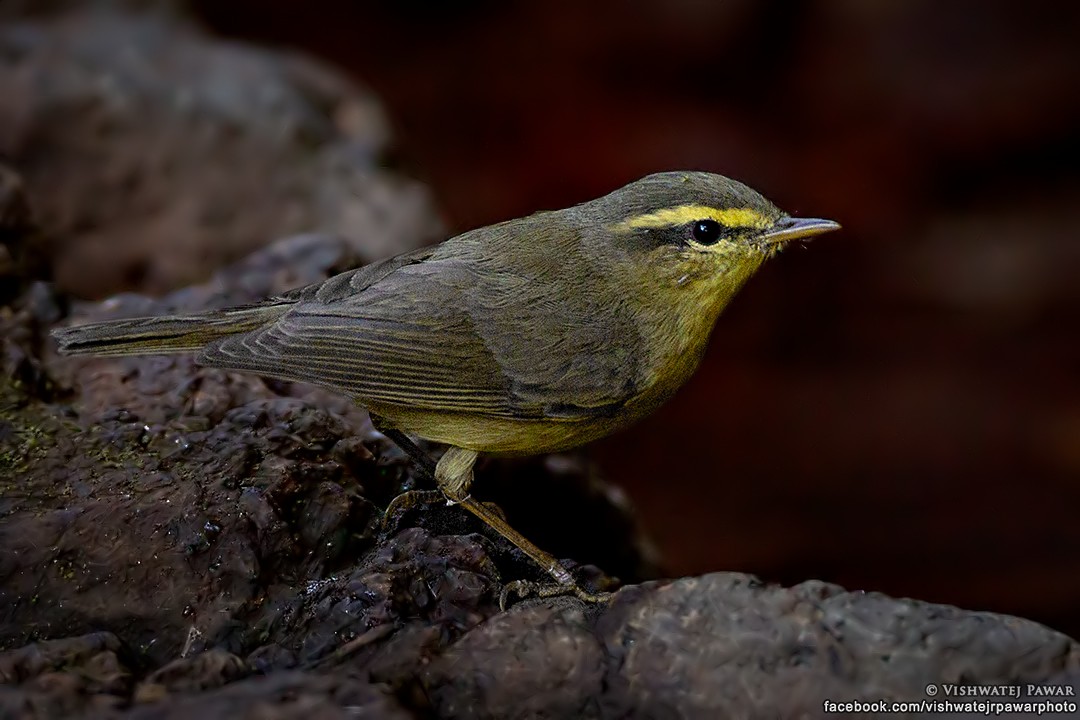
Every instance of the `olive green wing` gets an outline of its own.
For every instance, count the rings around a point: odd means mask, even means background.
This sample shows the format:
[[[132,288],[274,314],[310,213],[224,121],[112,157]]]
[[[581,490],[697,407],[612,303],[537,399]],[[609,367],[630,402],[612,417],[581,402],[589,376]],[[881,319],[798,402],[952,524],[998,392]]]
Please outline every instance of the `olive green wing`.
[[[637,393],[638,361],[632,343],[637,331],[621,300],[592,291],[572,308],[552,293],[553,283],[536,280],[584,270],[572,254],[551,251],[539,242],[529,263],[521,260],[512,268],[499,261],[504,256],[483,248],[470,257],[462,242],[451,255],[435,249],[420,250],[354,270],[276,298],[273,302],[291,304],[290,309],[264,327],[210,343],[198,358],[207,365],[329,386],[364,402],[523,419],[583,420],[615,414]],[[591,282],[586,276],[577,285]]]
[[[289,302],[293,303],[317,301],[326,304],[350,301],[369,288],[400,269],[423,263],[431,258],[436,251],[437,247],[424,247],[389,258],[373,262],[358,268],[346,271],[322,281],[317,282],[288,291],[267,301],[269,303]]]
[[[295,303],[279,319],[261,328],[211,343],[198,358],[203,364],[327,386],[365,401],[444,411],[472,412],[496,416],[533,416],[538,411],[515,406],[502,371],[463,308],[461,289],[469,286],[469,278],[450,261],[427,262],[431,252],[411,254],[346,273],[280,297],[277,301]]]

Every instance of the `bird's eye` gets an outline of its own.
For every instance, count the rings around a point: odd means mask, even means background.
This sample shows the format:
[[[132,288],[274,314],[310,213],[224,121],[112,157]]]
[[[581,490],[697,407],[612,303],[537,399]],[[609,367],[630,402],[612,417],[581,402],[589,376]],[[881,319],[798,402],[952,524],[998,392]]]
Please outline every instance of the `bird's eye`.
[[[697,242],[703,245],[711,245],[716,243],[720,238],[722,234],[722,227],[716,220],[700,220],[693,223],[692,233],[693,239]]]

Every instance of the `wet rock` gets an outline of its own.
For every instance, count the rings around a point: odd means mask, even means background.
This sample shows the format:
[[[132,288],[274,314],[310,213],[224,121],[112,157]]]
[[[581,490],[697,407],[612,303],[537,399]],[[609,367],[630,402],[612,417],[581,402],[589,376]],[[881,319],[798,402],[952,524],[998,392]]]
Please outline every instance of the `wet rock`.
[[[318,719],[405,720],[416,716],[401,708],[393,697],[384,689],[361,679],[340,675],[317,675],[295,672],[280,672],[268,676],[251,678],[205,693],[176,697],[135,707],[131,711],[115,716],[138,720],[179,720],[193,718],[200,720],[232,720],[236,718],[257,718],[261,720],[307,720]]]
[[[136,702],[154,702],[162,700],[171,693],[185,692],[190,693],[214,689],[243,678],[250,674],[250,669],[242,659],[221,650],[209,650],[193,657],[177,659],[154,671],[136,689],[134,698]]]
[[[111,633],[94,633],[87,635],[34,643],[21,648],[0,653],[0,715],[7,717],[70,717],[91,709],[103,710],[119,706],[124,703],[131,686],[131,670],[121,658],[125,654],[121,641]]]
[[[477,717],[476,708],[483,708],[482,715],[492,717],[585,717],[598,715],[598,702],[604,692],[606,658],[588,619],[596,611],[570,599],[539,604],[522,604],[480,626],[457,643],[434,662],[423,675],[439,717]],[[491,662],[498,655],[498,663]]]

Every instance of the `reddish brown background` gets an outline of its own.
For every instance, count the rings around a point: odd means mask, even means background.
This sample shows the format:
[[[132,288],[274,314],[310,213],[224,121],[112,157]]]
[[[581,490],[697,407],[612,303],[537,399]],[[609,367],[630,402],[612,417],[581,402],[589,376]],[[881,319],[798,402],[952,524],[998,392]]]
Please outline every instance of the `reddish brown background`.
[[[817,577],[854,587],[1027,615],[1080,635],[1080,386],[1077,381],[1080,316],[1080,133],[1080,5],[1072,3],[906,0],[538,3],[509,7],[501,3],[374,3],[316,0],[301,4],[281,0],[200,1],[206,24],[224,34],[299,47],[343,66],[382,97],[399,132],[400,163],[433,186],[451,228],[460,229],[592,198],[652,170],[705,169],[741,178],[793,213],[838,219],[845,230],[781,257],[757,277],[721,320],[703,370],[675,401],[645,424],[597,445],[593,455],[634,500],[674,574],[733,568],[788,582]]]

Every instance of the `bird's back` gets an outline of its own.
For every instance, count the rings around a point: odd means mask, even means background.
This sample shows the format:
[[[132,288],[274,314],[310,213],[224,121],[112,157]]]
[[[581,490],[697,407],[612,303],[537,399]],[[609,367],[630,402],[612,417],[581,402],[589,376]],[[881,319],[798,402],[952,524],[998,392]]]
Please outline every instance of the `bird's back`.
[[[485,451],[531,453],[584,442],[596,435],[586,425],[611,425],[637,390],[638,370],[633,350],[636,330],[630,307],[601,291],[604,268],[584,248],[570,211],[562,211],[513,221],[457,236],[435,247],[386,260],[289,293],[278,300],[292,303],[288,311],[264,327],[211,342],[198,356],[203,364],[324,385],[348,394],[403,429],[434,440]]]

